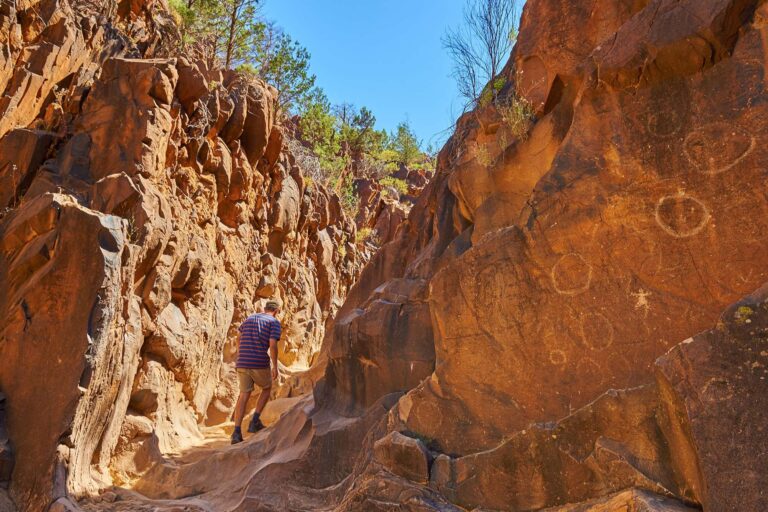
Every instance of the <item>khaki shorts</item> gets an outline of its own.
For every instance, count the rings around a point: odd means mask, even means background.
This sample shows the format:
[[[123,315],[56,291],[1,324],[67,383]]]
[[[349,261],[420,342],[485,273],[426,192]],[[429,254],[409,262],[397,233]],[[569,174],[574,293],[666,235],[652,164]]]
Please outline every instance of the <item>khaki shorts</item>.
[[[239,389],[241,393],[252,392],[254,389],[254,384],[262,389],[267,389],[271,388],[271,369],[253,369],[237,368],[237,372],[239,384]]]

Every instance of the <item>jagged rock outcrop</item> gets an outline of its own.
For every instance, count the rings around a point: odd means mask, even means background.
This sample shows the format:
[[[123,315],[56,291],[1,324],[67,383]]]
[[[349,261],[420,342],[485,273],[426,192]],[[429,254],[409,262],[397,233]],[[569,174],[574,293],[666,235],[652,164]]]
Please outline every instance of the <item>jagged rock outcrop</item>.
[[[766,450],[768,422],[768,240],[766,56],[768,4],[759,0],[529,0],[499,96],[462,117],[438,159],[437,171],[393,237],[371,260],[341,307],[312,370],[323,377],[269,429],[236,447],[209,448],[172,459],[160,456],[194,438],[197,425],[207,417],[220,419],[227,406],[225,389],[211,390],[216,352],[227,354],[226,331],[251,304],[249,294],[293,295],[279,287],[316,268],[318,304],[337,304],[354,268],[354,251],[342,261],[333,249],[347,233],[337,202],[321,191],[307,192],[289,154],[279,152],[280,129],[272,127],[267,88],[222,75],[217,87],[196,87],[210,72],[179,60],[109,60],[79,110],[71,134],[57,146],[55,155],[11,199],[32,197],[3,220],[3,281],[30,294],[0,302],[4,344],[35,352],[28,340],[46,306],[75,329],[67,346],[83,355],[60,377],[76,384],[56,391],[69,401],[53,409],[67,431],[38,449],[49,455],[51,477],[38,484],[15,478],[26,473],[25,438],[14,425],[14,397],[24,386],[0,373],[0,389],[8,394],[10,435],[17,461],[11,488],[16,499],[76,499],[83,510],[486,510],[584,512],[768,509]],[[59,305],[29,276],[57,275],[73,255],[62,248],[81,240],[89,285],[77,288],[92,315],[70,303]],[[109,158],[92,139],[122,133],[120,157]],[[118,107],[121,83],[130,83],[131,102]],[[73,218],[91,228],[73,234],[62,226]],[[21,156],[26,163],[40,158],[35,141]],[[99,496],[89,496],[110,480],[119,487]],[[519,117],[521,100],[531,105],[533,117]],[[49,289],[62,295],[70,272]],[[300,268],[291,254],[301,254],[313,264]],[[61,490],[63,469],[68,469],[67,498]],[[207,341],[196,345],[183,338],[191,333]],[[192,233],[197,242],[179,240],[178,233]],[[235,285],[252,286],[244,296]]]
[[[69,497],[91,494],[110,485],[131,483],[166,455],[203,441],[202,429],[228,420],[237,388],[233,366],[236,326],[271,297],[284,303],[284,337],[279,356],[286,376],[276,392],[289,397],[308,382],[293,375],[307,368],[317,356],[327,326],[363,263],[354,246],[343,252],[336,250],[355,238],[355,223],[343,213],[338,198],[320,186],[306,187],[300,166],[283,146],[275,89],[248,77],[210,69],[182,58],[167,57],[174,27],[161,2],[90,2],[59,0],[13,1],[0,7],[0,270],[0,388],[6,397],[8,445],[0,414],[0,481],[14,463],[9,493],[21,511],[74,507]]]
[[[346,300],[324,349],[325,375],[314,388],[314,406],[304,403],[254,443],[222,453],[229,460],[263,449],[239,501],[220,501],[220,496],[238,492],[234,484],[207,485],[199,475],[208,469],[201,460],[154,478],[146,499],[174,497],[175,505],[193,503],[161,482],[195,481],[196,499],[225,509],[422,510],[760,510],[766,507],[768,469],[765,465],[766,406],[765,289],[752,293],[768,282],[765,180],[767,3],[755,0],[653,0],[640,2],[529,0],[524,11],[518,44],[503,74],[505,84],[496,99],[463,116],[438,159],[437,172],[393,240],[376,253]],[[333,444],[339,453],[326,452],[329,440],[351,428],[369,428],[363,442]],[[310,432],[284,451],[274,446],[288,429]],[[534,112],[532,119],[515,117],[517,101],[529,102]]]
[[[389,176],[403,184],[403,191],[391,186],[383,186],[379,180],[364,178],[357,179],[354,183],[354,189],[359,201],[356,223],[359,230],[365,230],[372,243],[377,246],[383,245],[395,239],[398,229],[407,217],[414,203],[432,177],[432,173],[424,169],[409,169],[403,166]]]

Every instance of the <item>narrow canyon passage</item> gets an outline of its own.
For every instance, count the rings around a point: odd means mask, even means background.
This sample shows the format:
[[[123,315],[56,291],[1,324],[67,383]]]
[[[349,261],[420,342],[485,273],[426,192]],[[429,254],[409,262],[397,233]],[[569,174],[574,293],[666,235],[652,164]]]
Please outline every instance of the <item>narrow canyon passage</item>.
[[[310,142],[302,116],[287,116],[280,90],[242,67],[237,71],[178,47],[195,27],[183,4],[150,1],[3,0],[0,11],[0,512],[155,511],[431,511],[668,512],[768,510],[768,164],[768,94],[766,90],[768,2],[760,0],[527,0],[513,49],[436,156],[411,148],[407,123],[390,136],[373,130],[368,109],[356,110],[351,121]],[[231,416],[239,392],[235,368],[238,326],[270,300],[280,301],[283,332],[278,359],[281,374],[262,418],[269,427],[230,446]],[[349,145],[327,142],[356,126],[358,136],[391,137],[386,164]],[[335,181],[323,181],[323,168],[335,168]]]

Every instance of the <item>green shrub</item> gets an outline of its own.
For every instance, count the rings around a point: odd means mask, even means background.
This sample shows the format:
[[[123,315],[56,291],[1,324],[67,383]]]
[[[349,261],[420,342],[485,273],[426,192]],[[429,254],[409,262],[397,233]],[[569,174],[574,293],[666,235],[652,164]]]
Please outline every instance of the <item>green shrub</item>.
[[[388,176],[379,181],[380,185],[385,188],[390,187],[394,188],[401,196],[407,194],[409,189],[407,184],[405,180],[395,178],[391,176]]]
[[[421,147],[421,143],[416,137],[408,122],[406,121],[399,124],[396,130],[390,137],[390,148],[397,156],[397,163],[407,166],[409,165],[422,155]]]
[[[176,23],[181,27],[191,24],[195,18],[195,13],[187,4],[185,0],[169,0],[170,12]]]
[[[510,129],[513,135],[519,139],[524,140],[527,138],[531,123],[535,116],[535,112],[530,102],[515,92],[498,104],[497,108],[503,120]]]
[[[366,227],[358,230],[356,234],[356,244],[360,244],[366,241],[370,238],[373,233],[373,229]]]
[[[478,103],[480,107],[484,108],[490,105],[497,98],[499,93],[506,84],[506,77],[500,76],[489,82],[483,90],[478,99]]]
[[[359,206],[359,198],[355,192],[352,182],[351,181],[343,186],[339,193],[340,197],[341,206],[348,216],[354,219],[357,214]]]

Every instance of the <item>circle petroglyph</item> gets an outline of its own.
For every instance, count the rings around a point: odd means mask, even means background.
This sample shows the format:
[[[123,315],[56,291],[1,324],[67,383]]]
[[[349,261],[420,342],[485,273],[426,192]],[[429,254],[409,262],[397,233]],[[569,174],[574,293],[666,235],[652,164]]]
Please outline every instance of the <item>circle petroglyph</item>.
[[[685,238],[693,236],[701,232],[708,223],[711,217],[709,210],[700,200],[686,194],[680,194],[672,196],[666,196],[658,201],[655,211],[655,218],[658,225],[667,233],[676,238]]]
[[[691,133],[686,139],[684,145],[684,152],[686,157],[700,172],[710,175],[715,175],[732,169],[745,159],[756,147],[755,137],[738,127],[722,123],[713,123]]]
[[[667,138],[673,136],[679,132],[683,124],[683,116],[676,110],[672,108],[665,108],[652,111],[647,114],[646,119],[646,126],[649,133],[660,138]]]
[[[586,262],[582,256],[576,253],[570,253],[561,257],[551,270],[551,277],[554,288],[556,292],[562,295],[576,295],[584,292],[588,290],[591,283],[593,271],[591,266]]]
[[[566,353],[562,350],[557,349],[550,351],[549,358],[551,363],[557,366],[561,366],[566,364],[568,360]]]
[[[725,379],[721,378],[713,378],[705,385],[701,391],[701,395],[702,401],[707,402],[714,403],[726,401],[732,398],[734,394],[734,390],[732,384]]]
[[[415,408],[415,414],[412,414],[415,418],[419,427],[432,426],[437,429],[441,427],[443,422],[443,411],[441,411],[437,404],[434,404],[431,397],[421,397]]]
[[[614,328],[610,321],[601,313],[588,313],[581,317],[580,322],[581,338],[585,345],[594,351],[598,351],[605,350],[613,344],[614,338]]]
[[[521,271],[510,260],[504,259],[487,266],[477,274],[473,287],[473,295],[477,318],[484,328],[494,336],[506,336],[511,328],[516,328],[518,319],[527,306],[525,291],[521,289],[518,275]]]

